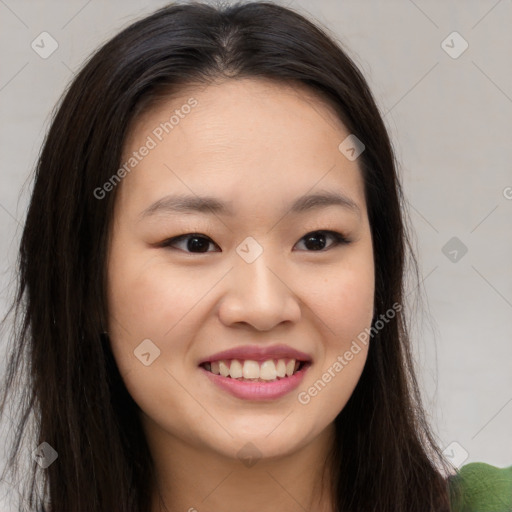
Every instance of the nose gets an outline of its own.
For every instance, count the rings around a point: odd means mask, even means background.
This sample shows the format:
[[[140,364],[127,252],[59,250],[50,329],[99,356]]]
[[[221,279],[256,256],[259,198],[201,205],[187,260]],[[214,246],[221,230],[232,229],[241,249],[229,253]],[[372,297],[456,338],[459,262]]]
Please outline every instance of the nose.
[[[228,327],[240,323],[248,324],[260,331],[270,330],[283,322],[298,322],[301,315],[300,303],[293,290],[291,284],[287,282],[283,272],[278,265],[269,261],[263,252],[254,262],[248,263],[242,260],[237,261],[232,271],[228,274],[226,284],[227,288],[219,309],[219,316],[222,323]]]

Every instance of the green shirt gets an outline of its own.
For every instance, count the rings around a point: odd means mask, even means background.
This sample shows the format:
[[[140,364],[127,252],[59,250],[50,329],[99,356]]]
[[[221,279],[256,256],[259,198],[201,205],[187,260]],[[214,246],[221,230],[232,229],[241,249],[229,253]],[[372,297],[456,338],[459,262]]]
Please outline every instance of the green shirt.
[[[504,468],[500,468],[481,462],[473,462],[461,467],[455,476],[450,477],[451,508],[453,512],[512,512],[512,466]],[[453,492],[454,487],[460,485],[462,499],[458,503]]]

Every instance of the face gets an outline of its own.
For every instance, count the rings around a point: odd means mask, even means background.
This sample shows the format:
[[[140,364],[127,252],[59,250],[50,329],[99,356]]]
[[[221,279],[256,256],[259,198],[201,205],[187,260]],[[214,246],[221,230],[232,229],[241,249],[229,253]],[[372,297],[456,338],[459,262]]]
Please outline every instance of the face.
[[[126,142],[123,161],[129,169],[119,186],[109,249],[108,268],[109,332],[113,353],[128,390],[139,407],[147,433],[233,459],[249,441],[262,457],[286,456],[325,434],[350,397],[365,365],[368,346],[352,342],[371,325],[374,294],[374,268],[371,235],[360,168],[337,148],[349,133],[330,109],[308,91],[259,80],[242,79],[190,90],[159,105],[139,118]],[[303,195],[338,195],[338,200],[304,200]],[[187,196],[194,201],[173,201],[170,196]],[[206,196],[216,202],[198,202]]]

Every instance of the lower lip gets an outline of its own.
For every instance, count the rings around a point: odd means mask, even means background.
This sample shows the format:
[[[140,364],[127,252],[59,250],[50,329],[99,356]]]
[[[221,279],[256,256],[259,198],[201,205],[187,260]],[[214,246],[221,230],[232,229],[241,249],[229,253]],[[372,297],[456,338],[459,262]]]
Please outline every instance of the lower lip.
[[[230,393],[237,398],[248,400],[270,400],[279,398],[286,395],[298,387],[303,379],[308,369],[311,365],[307,363],[303,368],[291,376],[266,383],[262,382],[241,381],[215,374],[201,367],[200,370],[204,372],[211,381],[221,389]]]

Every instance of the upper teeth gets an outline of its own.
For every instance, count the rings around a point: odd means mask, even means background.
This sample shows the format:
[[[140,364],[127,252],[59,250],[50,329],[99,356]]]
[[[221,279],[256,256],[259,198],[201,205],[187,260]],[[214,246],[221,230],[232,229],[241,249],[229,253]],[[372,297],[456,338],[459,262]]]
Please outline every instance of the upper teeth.
[[[209,369],[212,373],[226,377],[237,378],[253,379],[274,380],[278,377],[282,378],[286,376],[291,376],[298,368],[300,363],[294,359],[289,359],[287,363],[285,359],[279,359],[275,361],[272,359],[266,360],[261,363],[253,360],[248,360],[242,361],[234,359],[230,361],[226,360],[213,361],[206,364],[206,369]]]

